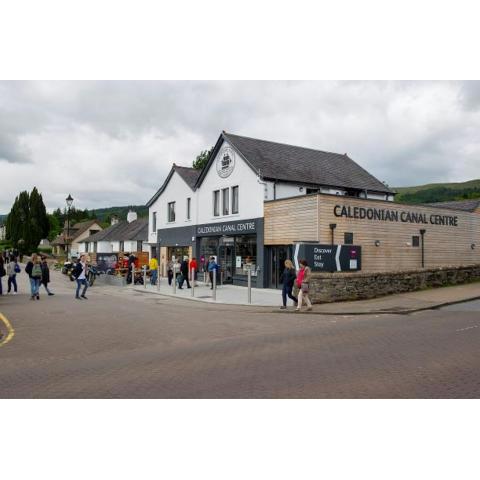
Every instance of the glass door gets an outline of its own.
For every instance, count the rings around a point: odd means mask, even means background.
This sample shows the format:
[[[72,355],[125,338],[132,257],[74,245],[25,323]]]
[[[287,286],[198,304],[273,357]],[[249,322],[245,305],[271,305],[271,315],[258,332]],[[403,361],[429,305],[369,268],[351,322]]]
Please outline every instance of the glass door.
[[[288,246],[278,246],[274,247],[270,247],[269,264],[269,271],[270,275],[269,282],[269,288],[281,288],[280,277],[285,267],[284,264],[286,259],[289,258],[289,254],[292,249]]]
[[[218,262],[220,266],[220,271],[223,272],[223,283],[233,283],[233,251],[234,241],[233,237],[222,237],[219,243],[219,254]]]

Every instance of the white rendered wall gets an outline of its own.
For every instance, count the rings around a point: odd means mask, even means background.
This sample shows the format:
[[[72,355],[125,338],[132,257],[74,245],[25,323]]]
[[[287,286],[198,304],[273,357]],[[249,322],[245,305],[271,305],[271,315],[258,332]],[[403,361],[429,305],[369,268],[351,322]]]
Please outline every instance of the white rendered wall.
[[[157,240],[156,232],[152,232],[152,213],[157,211],[157,217],[156,230],[160,229],[185,226],[190,225],[195,222],[196,202],[195,193],[188,185],[179,174],[175,170],[166,188],[159,197],[149,208],[149,227],[148,242],[155,244]],[[168,211],[167,213],[168,203],[176,201],[175,209],[176,217],[175,222],[168,222]],[[187,221],[187,198],[191,197],[191,202],[190,209],[191,219]]]
[[[96,252],[101,253],[109,253],[113,252],[112,248],[112,244],[108,241],[98,241],[97,243],[97,247]],[[92,251],[93,249],[93,244],[92,246]]]
[[[204,224],[233,221],[254,218],[263,217],[264,185],[258,182],[256,173],[247,165],[238,153],[233,149],[235,153],[235,165],[230,175],[225,178],[220,177],[217,171],[217,159],[223,155],[224,148],[228,146],[228,142],[223,142],[218,154],[206,175],[200,187],[197,191],[196,205],[198,205],[197,216],[197,224]],[[220,194],[220,216],[213,216],[213,191],[235,186],[239,187],[239,214],[222,215],[222,203]],[[231,188],[230,191],[230,206],[229,210],[231,213]]]

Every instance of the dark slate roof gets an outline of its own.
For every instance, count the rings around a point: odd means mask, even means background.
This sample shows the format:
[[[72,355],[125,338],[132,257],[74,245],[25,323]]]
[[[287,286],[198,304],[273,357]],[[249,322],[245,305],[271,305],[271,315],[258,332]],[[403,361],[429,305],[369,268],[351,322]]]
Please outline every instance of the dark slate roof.
[[[112,241],[119,241],[138,240],[147,241],[148,237],[148,219],[144,218],[140,218],[129,223],[126,221],[121,221],[83,240],[85,242]]]
[[[470,200],[453,201],[441,202],[437,202],[423,205],[428,206],[432,206],[439,207],[456,210],[460,210],[464,211],[473,212],[480,207],[480,199],[474,199]]]
[[[185,167],[179,166],[174,163],[164,183],[151,199],[146,203],[146,206],[151,206],[163,192],[168,184],[175,170],[193,191],[195,189],[195,185],[202,171],[189,167]]]
[[[223,139],[229,142],[242,156],[252,169],[265,179],[280,180],[289,182],[302,183],[321,186],[340,187],[394,194],[394,192],[352,160],[348,155],[328,152],[235,135],[223,132],[212,153],[209,163],[204,170],[196,186],[200,184],[220,147]]]
[[[86,221],[79,222],[71,226],[69,230],[70,240],[73,240],[82,234],[92,226],[99,222],[95,219]],[[64,245],[66,244],[65,240],[67,236],[67,232],[68,230],[66,226],[62,232],[51,242],[51,245]]]

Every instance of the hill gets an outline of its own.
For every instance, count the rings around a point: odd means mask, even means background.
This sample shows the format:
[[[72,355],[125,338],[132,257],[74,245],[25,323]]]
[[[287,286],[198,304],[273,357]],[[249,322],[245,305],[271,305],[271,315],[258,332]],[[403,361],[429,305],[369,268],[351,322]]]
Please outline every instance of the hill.
[[[118,216],[121,220],[125,220],[130,209],[136,212],[139,218],[142,217],[148,217],[148,208],[144,205],[139,205],[135,206],[120,206],[108,207],[90,210],[89,211],[91,217],[96,218],[101,221],[105,221],[114,214]]]
[[[394,201],[405,203],[416,204],[471,199],[480,198],[480,179],[465,182],[449,183],[435,183],[417,186],[407,187],[393,187],[397,194]]]

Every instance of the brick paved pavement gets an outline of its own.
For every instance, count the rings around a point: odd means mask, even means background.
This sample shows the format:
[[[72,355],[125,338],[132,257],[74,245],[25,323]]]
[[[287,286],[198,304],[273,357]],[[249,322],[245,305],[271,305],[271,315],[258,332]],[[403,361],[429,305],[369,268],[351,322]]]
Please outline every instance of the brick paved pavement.
[[[73,300],[73,286],[63,277],[55,276],[56,295],[33,303],[24,295],[1,298],[0,309],[15,327],[15,337],[0,349],[0,398],[478,398],[480,394],[480,321],[478,311],[463,311],[454,307],[439,311],[428,311],[410,315],[337,316],[278,314],[269,309],[195,303],[134,292],[120,291],[112,287],[90,288],[88,301]]]

